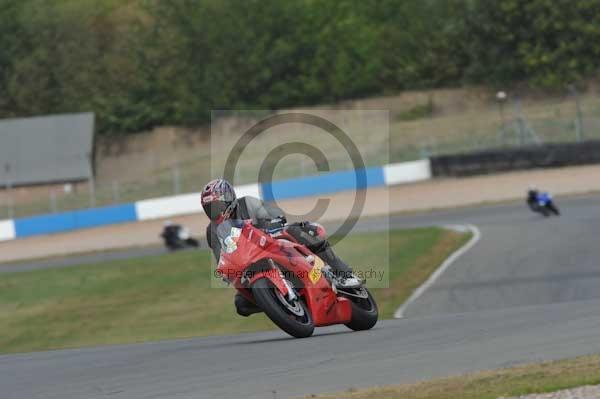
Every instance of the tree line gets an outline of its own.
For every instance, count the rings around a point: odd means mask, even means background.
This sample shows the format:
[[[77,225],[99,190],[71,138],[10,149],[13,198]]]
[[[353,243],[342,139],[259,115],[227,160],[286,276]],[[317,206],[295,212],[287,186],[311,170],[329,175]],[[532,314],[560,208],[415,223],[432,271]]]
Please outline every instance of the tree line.
[[[560,88],[596,75],[600,59],[600,0],[175,0],[0,0],[0,118],[71,112],[95,111],[100,134],[120,134],[142,131],[157,125],[194,125],[209,122],[212,109],[272,109],[331,102],[349,98],[396,93],[403,90],[477,84],[496,86],[525,82],[542,88]]]

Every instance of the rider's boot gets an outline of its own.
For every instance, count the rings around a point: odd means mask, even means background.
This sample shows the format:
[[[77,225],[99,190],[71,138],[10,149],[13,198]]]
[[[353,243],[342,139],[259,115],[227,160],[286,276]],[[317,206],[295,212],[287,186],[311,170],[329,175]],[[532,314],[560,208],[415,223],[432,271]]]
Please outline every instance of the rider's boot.
[[[336,278],[336,286],[339,288],[348,289],[355,288],[359,288],[363,285],[363,281],[361,280],[353,274],[347,275],[340,275],[338,274]]]
[[[259,313],[263,310],[243,296],[242,294],[236,293],[234,301],[237,313],[242,316],[247,317],[255,313]]]
[[[343,289],[358,288],[363,285],[363,281],[356,277],[353,273],[351,268],[329,249],[327,254],[323,260],[330,266],[333,277],[335,280],[336,286]]]
[[[338,284],[338,287],[345,288],[358,288],[362,286],[363,285],[363,281],[356,277],[352,275],[352,276],[345,278],[341,278],[341,280]]]

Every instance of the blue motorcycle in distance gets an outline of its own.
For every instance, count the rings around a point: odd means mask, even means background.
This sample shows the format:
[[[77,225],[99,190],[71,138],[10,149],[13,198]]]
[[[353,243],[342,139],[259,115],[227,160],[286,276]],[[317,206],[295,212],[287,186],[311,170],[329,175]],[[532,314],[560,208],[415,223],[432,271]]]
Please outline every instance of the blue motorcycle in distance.
[[[560,213],[559,210],[553,201],[552,197],[549,193],[545,192],[539,192],[536,190],[529,190],[528,194],[527,203],[530,209],[534,212],[542,214],[544,217],[548,217],[553,214],[559,217]]]

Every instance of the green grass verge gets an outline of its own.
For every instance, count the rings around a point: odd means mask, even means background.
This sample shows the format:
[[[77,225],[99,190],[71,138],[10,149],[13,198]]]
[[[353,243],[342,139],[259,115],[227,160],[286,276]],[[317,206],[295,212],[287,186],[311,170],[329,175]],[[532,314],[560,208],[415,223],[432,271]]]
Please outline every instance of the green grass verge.
[[[587,385],[595,385],[600,384],[600,355],[591,355],[572,359],[525,365],[501,370],[484,372],[411,384],[379,387],[362,390],[350,389],[346,392],[324,395],[311,395],[310,398],[323,399],[445,399],[451,398],[472,399],[495,399],[501,397],[511,397],[536,393],[545,393]]]
[[[248,332],[275,328],[262,313],[245,319],[236,315],[232,303],[233,289],[211,288],[211,258],[208,251],[194,251],[130,260],[121,260],[92,265],[6,274],[0,274],[0,352],[9,353],[106,344],[125,343],[206,335]],[[384,317],[391,317],[396,307],[453,251],[468,239],[467,235],[436,228],[425,228],[387,233],[358,234],[347,237],[335,246],[338,253],[352,265],[382,265],[389,259],[389,288],[374,290]]]

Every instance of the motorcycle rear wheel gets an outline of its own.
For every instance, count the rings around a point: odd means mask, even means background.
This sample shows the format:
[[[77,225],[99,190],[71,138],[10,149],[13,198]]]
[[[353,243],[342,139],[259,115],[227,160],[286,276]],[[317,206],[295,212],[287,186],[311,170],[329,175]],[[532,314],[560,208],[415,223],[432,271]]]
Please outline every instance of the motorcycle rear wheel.
[[[252,287],[252,293],[257,304],[265,313],[277,326],[290,335],[297,338],[303,338],[311,336],[314,331],[314,324],[311,315],[303,301],[297,298],[293,303],[282,296],[272,282],[266,278],[261,278],[254,283]],[[287,306],[282,302],[287,300]]]

